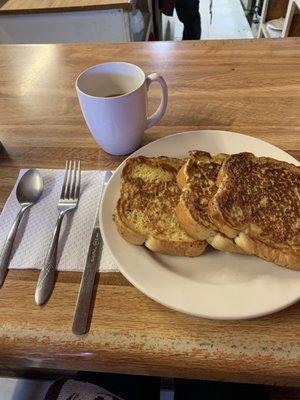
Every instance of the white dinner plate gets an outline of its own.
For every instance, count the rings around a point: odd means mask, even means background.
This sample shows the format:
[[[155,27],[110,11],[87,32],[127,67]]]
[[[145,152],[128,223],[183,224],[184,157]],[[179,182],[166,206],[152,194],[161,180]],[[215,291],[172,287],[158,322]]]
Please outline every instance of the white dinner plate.
[[[254,256],[225,253],[216,250],[208,249],[200,257],[192,258],[169,256],[151,252],[143,246],[134,246],[125,241],[118,233],[112,217],[119,194],[121,173],[124,163],[122,163],[110,179],[103,197],[100,210],[100,220],[101,230],[104,242],[123,275],[137,288],[152,299],[170,308],[193,315],[214,319],[241,319],[258,317],[278,311],[294,303],[300,299],[300,272],[289,270],[264,261]],[[130,156],[154,156],[185,157],[190,149],[198,149],[214,153],[234,153],[246,151],[251,152],[258,156],[267,156],[300,165],[295,159],[282,150],[266,142],[241,134],[222,131],[215,131],[203,130],[172,135],[153,142],[141,148]]]

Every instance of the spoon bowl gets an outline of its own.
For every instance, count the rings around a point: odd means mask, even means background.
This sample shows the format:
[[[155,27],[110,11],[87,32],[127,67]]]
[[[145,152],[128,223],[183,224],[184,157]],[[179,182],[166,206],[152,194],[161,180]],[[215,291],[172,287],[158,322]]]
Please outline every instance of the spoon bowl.
[[[19,203],[21,207],[11,228],[4,243],[3,248],[0,255],[0,287],[2,286],[5,279],[6,273],[8,268],[10,256],[17,230],[23,216],[26,210],[31,207],[34,203],[38,201],[42,194],[43,190],[43,180],[39,172],[34,169],[30,169],[22,176],[18,184],[16,192],[16,196]]]
[[[17,187],[16,194],[17,199],[21,205],[26,204],[34,204],[40,197],[43,192],[43,180],[39,172],[35,169],[29,169],[22,177],[19,182]]]

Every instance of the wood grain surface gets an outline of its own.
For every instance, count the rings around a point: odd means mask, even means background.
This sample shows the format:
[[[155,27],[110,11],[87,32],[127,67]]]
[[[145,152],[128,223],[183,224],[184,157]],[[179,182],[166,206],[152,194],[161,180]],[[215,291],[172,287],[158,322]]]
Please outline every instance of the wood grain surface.
[[[48,12],[79,11],[95,10],[113,8],[120,8],[130,10],[135,2],[134,0],[4,0],[4,3],[0,2],[0,14],[34,13]]]
[[[300,53],[299,39],[265,40],[109,44],[89,45],[20,45],[0,47],[0,140],[5,147],[0,154],[0,207],[2,208],[14,184],[19,169],[29,167],[62,168],[66,158],[80,158],[84,169],[113,169],[124,159],[111,156],[102,151],[90,135],[82,117],[75,92],[74,83],[77,75],[85,68],[104,61],[122,60],[138,64],[146,73],[159,72],[165,77],[169,88],[169,103],[167,113],[158,126],[153,127],[145,135],[144,143],[177,132],[201,129],[216,129],[236,131],[263,139],[285,150],[295,157],[300,159]],[[248,321],[211,321],[182,314],[168,309],[147,298],[131,285],[119,274],[102,274],[95,287],[95,299],[89,334],[79,338],[70,333],[75,303],[81,277],[79,273],[59,273],[53,294],[48,304],[41,308],[34,305],[34,293],[38,272],[26,270],[18,271],[10,270],[0,294],[0,365],[9,368],[22,368],[27,367],[94,370],[288,385],[300,385],[299,304],[270,316]],[[150,110],[157,106],[160,96],[159,88],[154,87],[150,93]]]
[[[286,15],[287,8],[288,6],[289,0],[268,0],[267,7],[267,11],[265,20],[267,21],[283,17],[283,19]]]

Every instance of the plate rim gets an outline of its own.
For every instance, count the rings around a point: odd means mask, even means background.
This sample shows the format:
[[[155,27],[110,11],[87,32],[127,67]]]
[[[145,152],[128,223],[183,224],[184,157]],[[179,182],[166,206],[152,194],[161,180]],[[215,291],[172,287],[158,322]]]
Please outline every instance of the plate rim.
[[[102,197],[99,212],[100,228],[103,241],[109,251],[109,253],[118,267],[123,276],[136,288],[146,296],[160,304],[172,310],[186,314],[212,320],[222,320],[226,321],[245,320],[258,318],[278,312],[295,304],[300,300],[300,294],[294,299],[270,310],[266,310],[261,312],[257,312],[243,316],[234,317],[230,316],[215,316],[202,314],[198,312],[188,311],[185,309],[168,304],[155,296],[148,293],[143,288],[135,279],[131,277],[116,258],[109,245],[103,225],[103,217],[102,219],[105,196],[109,187],[109,181]],[[195,130],[179,132],[161,137],[139,148],[125,158],[113,173],[113,175],[118,174],[123,168],[127,160],[138,155],[137,154],[151,146],[155,143],[164,141],[176,136],[180,136],[186,134],[197,134],[206,133],[225,134],[242,136],[261,143],[269,145],[282,152],[290,158],[291,162],[298,166],[300,165],[297,159],[296,159],[284,150],[276,146],[271,143],[256,137],[232,131],[209,129],[203,129],[199,130]]]

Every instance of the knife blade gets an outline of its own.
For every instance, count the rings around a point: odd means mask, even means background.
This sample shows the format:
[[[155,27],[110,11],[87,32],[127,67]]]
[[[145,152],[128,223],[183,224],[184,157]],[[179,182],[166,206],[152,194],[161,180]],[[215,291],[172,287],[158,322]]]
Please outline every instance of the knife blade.
[[[103,248],[103,243],[99,223],[99,210],[98,210],[94,227],[90,243],[85,266],[82,276],[81,282],[76,305],[72,328],[72,333],[79,335],[86,333],[87,329],[87,325],[93,290],[95,277],[99,267],[99,263]],[[104,181],[100,198],[98,209],[101,203],[102,196],[105,188],[112,174],[112,171],[107,171],[104,177]]]

